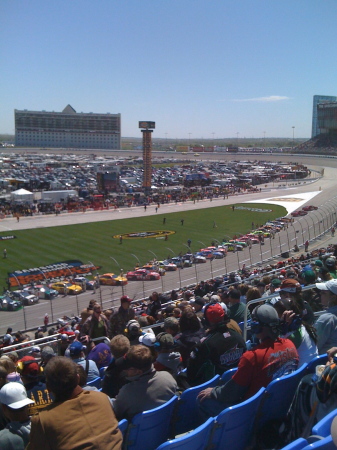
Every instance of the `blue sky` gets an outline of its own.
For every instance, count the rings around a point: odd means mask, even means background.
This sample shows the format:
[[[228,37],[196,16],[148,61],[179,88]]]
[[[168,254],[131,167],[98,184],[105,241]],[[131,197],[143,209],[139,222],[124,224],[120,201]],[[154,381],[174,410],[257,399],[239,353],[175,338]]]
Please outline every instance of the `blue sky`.
[[[243,137],[286,137],[291,137],[295,125],[295,137],[311,137],[312,95],[337,95],[337,62],[336,53],[337,31],[337,0],[142,0],[28,0],[0,0],[0,133],[14,133],[14,109],[62,111],[68,103],[78,112],[122,113],[122,136],[142,136],[138,127],[138,120],[151,120],[157,122],[153,137],[185,138],[210,138]]]

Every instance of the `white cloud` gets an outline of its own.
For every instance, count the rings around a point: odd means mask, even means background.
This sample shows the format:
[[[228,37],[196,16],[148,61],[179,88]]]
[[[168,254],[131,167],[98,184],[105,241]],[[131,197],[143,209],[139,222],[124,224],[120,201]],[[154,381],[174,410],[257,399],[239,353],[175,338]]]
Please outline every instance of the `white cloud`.
[[[289,100],[289,97],[283,96],[269,96],[267,97],[263,97],[244,99],[234,99],[231,101],[238,102],[276,102],[280,101]]]

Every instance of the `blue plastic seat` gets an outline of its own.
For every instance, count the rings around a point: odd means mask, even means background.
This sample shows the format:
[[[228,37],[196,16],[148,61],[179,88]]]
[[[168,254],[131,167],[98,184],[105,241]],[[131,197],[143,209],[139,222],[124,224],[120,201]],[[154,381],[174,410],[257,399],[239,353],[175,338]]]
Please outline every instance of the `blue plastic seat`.
[[[214,421],[214,418],[209,418],[206,422],[189,433],[188,433],[183,436],[166,442],[159,446],[157,450],[204,450],[207,446]]]
[[[134,416],[128,427],[128,430],[125,439],[125,447],[129,450],[153,450],[155,449],[170,437],[171,421],[173,414],[174,407],[178,399],[178,396],[174,396],[169,401],[158,407],[151,410],[145,411]]]
[[[306,439],[302,438],[299,438],[294,441],[281,449],[282,450],[301,450],[308,446],[308,442]]]
[[[323,355],[319,355],[314,358],[308,363],[307,364],[307,373],[314,373],[317,365],[324,365],[327,363],[328,359],[328,358],[327,354],[321,354]]]
[[[254,418],[259,407],[265,391],[265,388],[261,388],[254,396],[239,404],[227,408],[218,415],[215,419],[211,435],[209,449],[223,449],[227,448],[231,450],[243,450],[248,444],[252,434],[254,423]]]
[[[128,420],[126,419],[122,419],[120,422],[119,420],[118,427],[121,432],[123,436],[123,440],[124,439],[128,426]]]
[[[238,368],[233,368],[226,371],[222,374],[220,378],[221,384],[224,384],[228,382],[233,376],[236,373],[237,369]]]
[[[307,364],[303,364],[300,368],[290,374],[276,379],[269,383],[265,391],[261,404],[260,410],[258,411],[257,426],[258,429],[268,421],[272,420],[285,418],[289,409],[295,393],[301,379],[306,374]]]
[[[87,383],[88,386],[93,386],[97,388],[98,389],[102,388],[101,387],[101,378],[99,377],[96,378],[88,382]]]
[[[315,425],[312,430],[312,435],[315,435],[325,437],[329,436],[330,434],[331,425],[333,420],[337,415],[337,409],[334,410],[328,414]]]
[[[322,450],[336,450],[336,447],[332,439],[331,435],[328,436],[311,444],[310,444],[303,448],[303,450],[317,449]]]
[[[103,367],[102,366],[99,370],[100,375],[101,379],[103,379],[105,374],[105,372],[107,368],[107,366]]]
[[[196,406],[196,400],[199,393],[206,388],[218,386],[217,385],[220,377],[217,375],[210,380],[202,384],[185,390],[181,395],[178,401],[176,409],[174,416],[174,435],[182,434],[195,428],[199,424],[198,409]]]

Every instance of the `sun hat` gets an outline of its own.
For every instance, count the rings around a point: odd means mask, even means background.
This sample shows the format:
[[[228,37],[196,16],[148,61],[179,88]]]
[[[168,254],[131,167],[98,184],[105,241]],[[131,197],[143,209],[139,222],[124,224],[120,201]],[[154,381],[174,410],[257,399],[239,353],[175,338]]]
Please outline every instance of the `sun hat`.
[[[0,403],[9,407],[13,409],[18,409],[22,408],[27,405],[36,403],[27,397],[27,393],[25,388],[22,383],[14,382],[9,382],[2,387],[0,391]]]

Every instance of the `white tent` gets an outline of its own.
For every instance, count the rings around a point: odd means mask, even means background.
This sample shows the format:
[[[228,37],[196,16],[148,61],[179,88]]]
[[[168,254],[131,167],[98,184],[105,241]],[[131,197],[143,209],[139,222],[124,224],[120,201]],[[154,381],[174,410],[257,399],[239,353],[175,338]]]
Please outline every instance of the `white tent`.
[[[12,198],[12,200],[17,201],[33,201],[34,197],[34,194],[31,192],[22,188],[12,192],[11,194]]]

